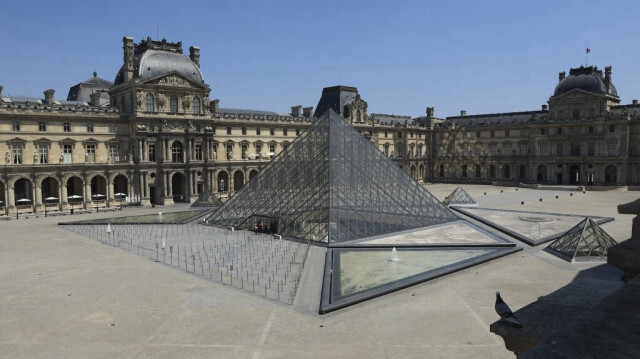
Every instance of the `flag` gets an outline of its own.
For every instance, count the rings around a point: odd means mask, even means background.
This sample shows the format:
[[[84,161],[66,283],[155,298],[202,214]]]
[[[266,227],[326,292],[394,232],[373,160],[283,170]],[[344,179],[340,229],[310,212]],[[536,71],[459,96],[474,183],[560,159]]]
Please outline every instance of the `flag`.
[[[590,48],[587,47],[586,49],[586,53],[590,53]]]

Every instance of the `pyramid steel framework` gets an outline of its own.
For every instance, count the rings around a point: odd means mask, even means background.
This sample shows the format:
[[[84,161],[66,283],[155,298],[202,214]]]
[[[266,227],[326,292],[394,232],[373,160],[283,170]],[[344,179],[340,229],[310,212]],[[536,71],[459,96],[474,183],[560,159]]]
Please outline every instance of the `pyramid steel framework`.
[[[547,248],[554,251],[559,254],[564,258],[572,262],[579,260],[588,260],[596,257],[602,259],[606,258],[608,248],[618,243],[594,221],[589,216],[582,221],[563,235],[551,243]]]
[[[212,215],[207,219],[210,223],[252,230],[257,223],[267,224],[271,231],[286,236],[329,243],[342,242],[378,235],[454,221],[459,218],[380,151],[368,140],[331,110],[321,117],[265,167],[262,171]]]
[[[479,205],[461,186],[458,186],[450,195],[446,197],[443,203],[447,205]]]
[[[199,196],[190,207],[218,207],[223,205],[223,202],[215,194],[215,193],[208,190],[204,190]]]

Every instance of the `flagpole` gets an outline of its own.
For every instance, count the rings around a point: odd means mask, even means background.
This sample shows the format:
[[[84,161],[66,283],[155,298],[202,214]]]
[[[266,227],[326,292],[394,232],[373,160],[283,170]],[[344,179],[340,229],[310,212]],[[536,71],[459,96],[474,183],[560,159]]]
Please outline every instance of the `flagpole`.
[[[588,55],[590,51],[590,50],[588,46],[589,45],[586,45],[585,62],[585,67],[589,66],[588,65]]]

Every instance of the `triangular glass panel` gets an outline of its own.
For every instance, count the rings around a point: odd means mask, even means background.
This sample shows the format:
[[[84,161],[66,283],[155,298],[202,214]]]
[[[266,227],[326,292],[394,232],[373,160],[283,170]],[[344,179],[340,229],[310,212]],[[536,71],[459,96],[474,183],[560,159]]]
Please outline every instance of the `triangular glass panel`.
[[[327,254],[320,312],[322,314],[398,290],[405,287],[435,278],[515,252],[521,249],[514,247],[486,247],[482,248],[454,247],[429,248],[425,247],[381,248],[330,248]]]
[[[209,223],[250,229],[253,224],[249,219],[258,216],[273,218],[278,222],[277,227],[280,235],[332,243],[338,243],[388,233],[455,221],[458,217],[374,146],[370,141],[355,130],[333,111],[328,111],[266,166],[259,174],[209,218]]]
[[[553,253],[572,262],[590,260],[605,260],[607,255],[608,248],[618,243],[596,223],[591,218],[587,218],[551,243],[547,248]]]

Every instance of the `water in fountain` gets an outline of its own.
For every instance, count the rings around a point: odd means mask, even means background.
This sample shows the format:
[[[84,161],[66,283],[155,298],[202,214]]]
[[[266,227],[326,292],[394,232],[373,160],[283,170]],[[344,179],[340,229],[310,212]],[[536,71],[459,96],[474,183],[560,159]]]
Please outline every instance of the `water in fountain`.
[[[397,253],[397,251],[395,247],[393,247],[391,253],[391,261],[394,262],[398,262],[399,260]]]

